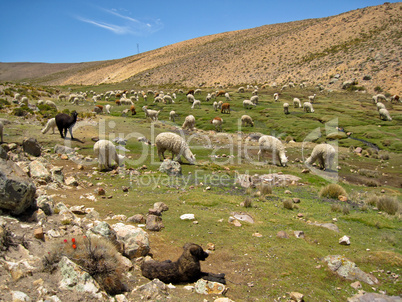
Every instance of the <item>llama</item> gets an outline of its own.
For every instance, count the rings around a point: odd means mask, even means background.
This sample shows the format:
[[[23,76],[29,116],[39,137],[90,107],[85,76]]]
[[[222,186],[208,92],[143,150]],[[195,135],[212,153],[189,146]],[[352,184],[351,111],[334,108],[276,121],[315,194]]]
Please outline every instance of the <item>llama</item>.
[[[74,110],[70,116],[64,113],[61,113],[57,114],[55,118],[56,124],[62,138],[66,138],[67,130],[69,130],[71,138],[72,140],[73,138],[72,129],[75,124],[77,120],[78,113]],[[64,136],[63,134],[64,131]]]

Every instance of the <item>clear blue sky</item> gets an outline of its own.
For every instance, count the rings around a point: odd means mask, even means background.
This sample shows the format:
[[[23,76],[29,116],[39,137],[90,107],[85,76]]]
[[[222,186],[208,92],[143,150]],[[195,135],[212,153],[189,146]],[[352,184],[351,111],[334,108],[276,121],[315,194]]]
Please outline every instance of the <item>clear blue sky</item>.
[[[188,1],[117,0],[112,1],[98,0],[0,0],[0,62],[29,62],[72,63],[122,58],[161,47],[202,36],[236,30],[252,28],[264,25],[331,16],[352,10],[382,4],[386,1],[370,0],[281,0],[218,0]]]

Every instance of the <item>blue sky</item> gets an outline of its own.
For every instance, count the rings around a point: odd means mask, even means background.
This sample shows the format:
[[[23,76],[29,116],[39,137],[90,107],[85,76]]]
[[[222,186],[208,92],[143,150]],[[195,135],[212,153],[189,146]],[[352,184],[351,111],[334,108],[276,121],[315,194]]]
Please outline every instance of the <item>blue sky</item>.
[[[198,37],[230,31],[252,28],[264,25],[331,16],[352,10],[382,4],[386,1],[368,0],[338,0],[334,1],[320,0],[284,0],[280,1],[262,0],[218,0],[188,1],[116,0],[112,1],[96,0],[0,0],[0,62],[28,62],[73,63],[121,58],[152,50],[168,45]]]

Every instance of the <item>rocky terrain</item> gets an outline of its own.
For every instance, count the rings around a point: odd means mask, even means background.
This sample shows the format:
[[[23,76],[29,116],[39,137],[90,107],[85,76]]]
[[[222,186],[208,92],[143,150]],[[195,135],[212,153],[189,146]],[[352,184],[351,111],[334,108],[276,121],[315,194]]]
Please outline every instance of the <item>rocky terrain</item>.
[[[392,94],[399,94],[401,90],[401,23],[402,5],[400,2],[364,8],[325,18],[313,19],[263,26],[257,28],[221,33],[185,41],[140,54],[116,60],[73,64],[0,63],[0,81],[25,80],[47,85],[93,85],[129,81],[142,86],[180,84],[188,87],[253,84],[274,84],[283,85],[291,81],[297,83],[306,82],[311,85],[321,84],[331,89],[340,88],[342,82],[355,78],[360,86],[371,93],[376,89]],[[336,74],[340,74],[341,82],[331,81]]]

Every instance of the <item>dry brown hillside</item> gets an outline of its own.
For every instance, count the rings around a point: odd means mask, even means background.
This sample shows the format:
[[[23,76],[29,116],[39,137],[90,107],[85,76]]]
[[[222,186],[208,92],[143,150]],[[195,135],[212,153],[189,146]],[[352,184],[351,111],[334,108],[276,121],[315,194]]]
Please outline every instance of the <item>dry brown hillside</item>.
[[[206,86],[275,83],[281,85],[291,81],[298,83],[305,81],[310,84],[322,84],[329,87],[339,88],[341,82],[354,78],[371,93],[377,85],[385,91],[393,94],[401,92],[401,60],[402,56],[401,33],[402,2],[359,9],[331,17],[263,26],[246,30],[235,31],[202,37],[182,42],[144,53],[117,60],[66,65],[61,63],[57,73],[54,64],[41,64],[29,65],[25,64],[25,68],[30,68],[32,76],[20,66],[18,76],[11,77],[13,69],[8,67],[10,63],[0,63],[0,80],[9,80],[35,78],[35,82],[50,85],[70,85],[75,84],[92,85],[130,80],[142,85],[160,85],[176,83],[191,87],[202,85]],[[329,85],[330,78],[336,74],[340,74],[340,81]],[[43,69],[41,77],[31,69],[36,67]]]

